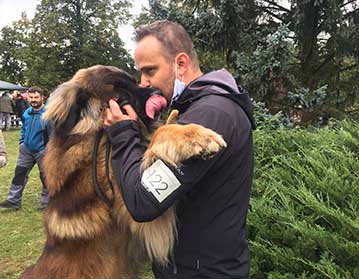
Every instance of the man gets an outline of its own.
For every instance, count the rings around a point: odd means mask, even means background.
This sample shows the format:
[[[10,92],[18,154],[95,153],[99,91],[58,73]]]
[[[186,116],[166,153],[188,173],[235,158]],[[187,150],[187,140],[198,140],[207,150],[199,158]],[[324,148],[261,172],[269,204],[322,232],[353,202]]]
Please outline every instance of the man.
[[[123,107],[127,114],[122,113],[116,102],[110,100],[110,108],[106,110],[104,122],[113,147],[112,158],[114,172],[127,208],[136,221],[149,221],[160,215],[171,205],[176,204],[178,239],[171,257],[171,264],[167,266],[152,265],[156,278],[210,278],[215,279],[248,278],[249,270],[249,256],[245,225],[253,174],[252,117],[252,107],[247,93],[237,87],[233,78],[225,69],[203,75],[199,67],[198,59],[191,40],[182,26],[171,21],[159,21],[147,26],[140,27],[136,33],[137,46],[135,52],[135,64],[141,75],[141,85],[161,89],[171,108],[180,110],[179,124],[193,123],[200,124],[215,131],[223,136],[228,146],[211,159],[205,161],[194,159],[186,161],[180,169],[174,169],[165,165],[165,171],[173,173],[180,183],[167,194],[164,200],[157,198],[142,185],[140,165],[144,150],[139,144],[140,132],[135,122],[136,114],[128,104]]]
[[[48,195],[45,183],[44,175],[42,167],[42,160],[44,156],[45,149],[50,133],[50,126],[42,121],[42,115],[45,110],[43,102],[43,92],[41,88],[37,87],[31,87],[28,91],[28,100],[31,106],[23,113],[19,152],[15,173],[12,182],[7,199],[3,202],[0,203],[0,208],[9,208],[17,210],[21,208],[22,194],[26,184],[28,176],[34,165],[37,164],[40,172],[40,176],[42,183],[42,188],[41,201],[39,209],[43,209],[47,206],[48,200]]]

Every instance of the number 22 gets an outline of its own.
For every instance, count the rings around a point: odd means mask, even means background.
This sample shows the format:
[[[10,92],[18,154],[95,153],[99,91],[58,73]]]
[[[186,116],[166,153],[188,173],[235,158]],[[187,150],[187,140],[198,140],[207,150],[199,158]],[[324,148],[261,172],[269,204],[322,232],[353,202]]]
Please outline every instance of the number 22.
[[[164,181],[162,181],[162,177],[160,174],[156,174],[154,171],[149,177],[149,182],[151,185],[155,190],[158,195],[161,195],[161,191],[164,191],[168,189],[168,183],[167,183]]]

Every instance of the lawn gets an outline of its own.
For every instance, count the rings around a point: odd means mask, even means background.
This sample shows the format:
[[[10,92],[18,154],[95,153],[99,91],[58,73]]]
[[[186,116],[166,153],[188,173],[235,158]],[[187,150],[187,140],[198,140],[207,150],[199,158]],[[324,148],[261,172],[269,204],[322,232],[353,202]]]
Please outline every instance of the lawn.
[[[43,224],[43,212],[38,210],[40,202],[41,186],[38,169],[36,165],[31,173],[23,195],[23,202],[21,210],[16,211],[4,209],[0,209],[0,268],[0,279],[11,279],[18,278],[24,269],[35,262],[40,255],[45,240]],[[5,140],[8,154],[8,163],[5,167],[0,169],[0,201],[5,200],[8,192],[15,169],[18,152],[18,142],[20,131],[19,129],[3,132]],[[153,278],[149,269],[143,277],[143,279],[149,279]]]

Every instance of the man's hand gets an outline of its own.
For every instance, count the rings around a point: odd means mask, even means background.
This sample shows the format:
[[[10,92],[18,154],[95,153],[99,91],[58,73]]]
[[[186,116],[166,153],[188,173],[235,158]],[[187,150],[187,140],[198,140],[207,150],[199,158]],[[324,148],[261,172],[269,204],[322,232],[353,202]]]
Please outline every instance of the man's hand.
[[[116,101],[110,99],[109,104],[109,108],[107,108],[104,112],[103,116],[104,120],[104,127],[108,127],[120,121],[127,120],[136,120],[139,118],[138,117],[134,109],[128,104],[123,106],[122,109],[127,113],[125,114],[122,112],[120,107]]]
[[[0,156],[0,168],[6,165],[7,161],[5,156]]]

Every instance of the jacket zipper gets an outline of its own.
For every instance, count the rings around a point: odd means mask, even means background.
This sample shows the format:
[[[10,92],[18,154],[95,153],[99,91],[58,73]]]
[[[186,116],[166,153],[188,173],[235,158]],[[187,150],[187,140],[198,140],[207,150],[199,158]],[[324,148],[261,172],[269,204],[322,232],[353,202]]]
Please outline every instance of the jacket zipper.
[[[32,135],[34,132],[35,116],[37,115],[31,115],[31,119],[32,117],[31,121],[30,130],[28,134],[27,141],[30,139],[28,138],[32,138]],[[29,142],[26,143],[24,139],[24,143],[28,145],[26,146],[29,146],[30,148]],[[30,147],[32,148],[32,146]]]
[[[171,259],[173,266],[173,274],[176,275],[177,275],[178,272],[175,260],[174,253],[172,250],[171,255]]]

